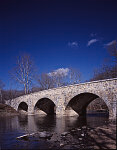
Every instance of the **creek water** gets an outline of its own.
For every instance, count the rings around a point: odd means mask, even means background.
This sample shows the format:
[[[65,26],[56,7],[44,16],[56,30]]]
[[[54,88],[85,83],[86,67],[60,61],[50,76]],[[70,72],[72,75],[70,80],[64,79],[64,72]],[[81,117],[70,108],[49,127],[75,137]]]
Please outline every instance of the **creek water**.
[[[67,131],[72,128],[76,128],[82,126],[96,127],[99,126],[104,125],[108,123],[108,116],[103,113],[99,113],[97,114],[93,114],[87,115],[85,119],[81,118],[80,118],[77,116],[70,117],[66,116],[61,117],[51,116],[42,116],[36,115],[28,116],[24,115],[12,116],[1,116],[0,119],[0,150],[3,149],[35,149],[39,148],[40,149],[47,148],[45,143],[46,142],[42,140],[40,141],[35,141],[31,142],[29,141],[17,140],[16,137],[29,133],[39,132],[43,131],[47,131],[53,133],[61,134],[62,132]]]

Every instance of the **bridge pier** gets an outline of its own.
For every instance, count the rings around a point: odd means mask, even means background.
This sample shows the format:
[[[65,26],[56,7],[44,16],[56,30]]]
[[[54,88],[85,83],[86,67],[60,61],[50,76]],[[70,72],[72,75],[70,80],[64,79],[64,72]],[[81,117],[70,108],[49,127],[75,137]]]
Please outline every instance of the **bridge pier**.
[[[34,106],[30,105],[28,107],[28,115],[34,115]]]
[[[79,117],[86,117],[86,108],[85,108],[78,113],[79,115]]]
[[[117,105],[116,101],[110,103],[109,115],[109,119],[112,120],[116,120],[117,116],[117,110],[116,109]]]
[[[58,116],[62,116],[65,115],[65,110],[67,114],[66,107],[67,105],[72,107],[72,108],[75,112],[79,113],[80,116],[84,116],[86,115],[86,111],[84,108],[84,107],[96,98],[101,98],[106,104],[109,109],[109,119],[116,119],[117,112],[116,112],[117,92],[117,78],[115,78],[111,79],[101,80],[97,81],[89,82],[78,84],[66,86],[51,89],[37,92],[22,96],[15,98],[11,100],[7,100],[5,104],[9,105],[15,109],[17,110],[21,102],[25,103],[28,105],[28,109],[27,111],[29,115],[32,114],[34,114],[34,109],[37,102],[41,100],[46,102],[48,100],[50,100],[55,104],[55,108],[55,109],[53,108],[54,106],[54,105],[49,105],[50,104],[49,101],[48,102],[46,106],[51,110],[50,106],[52,106],[53,110],[54,110],[56,109],[56,115]],[[71,111],[69,114],[71,113],[71,115],[73,111],[71,109]],[[71,102],[71,103],[68,102],[72,101]]]
[[[57,106],[56,109],[56,115],[59,116],[63,116],[65,113],[65,108],[62,106]]]

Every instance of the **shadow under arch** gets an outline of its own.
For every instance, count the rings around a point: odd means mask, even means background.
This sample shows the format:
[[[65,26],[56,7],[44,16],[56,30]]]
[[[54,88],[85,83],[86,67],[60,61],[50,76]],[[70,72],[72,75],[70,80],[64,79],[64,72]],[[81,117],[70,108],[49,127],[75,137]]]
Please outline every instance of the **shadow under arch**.
[[[73,109],[79,116],[86,116],[86,110],[89,104],[93,101],[99,98],[101,98],[97,95],[92,93],[82,93],[80,94],[79,94],[72,98],[67,105],[65,110]],[[108,107],[104,101],[103,99],[103,101],[105,104],[106,108],[108,111],[109,113],[109,111]]]
[[[22,112],[27,113],[28,111],[28,106],[26,102],[21,102],[18,107],[18,112]]]
[[[43,112],[48,115],[52,115],[56,114],[56,106],[54,102],[48,98],[43,98],[39,99],[35,105],[34,110],[35,113],[38,114],[43,114]]]

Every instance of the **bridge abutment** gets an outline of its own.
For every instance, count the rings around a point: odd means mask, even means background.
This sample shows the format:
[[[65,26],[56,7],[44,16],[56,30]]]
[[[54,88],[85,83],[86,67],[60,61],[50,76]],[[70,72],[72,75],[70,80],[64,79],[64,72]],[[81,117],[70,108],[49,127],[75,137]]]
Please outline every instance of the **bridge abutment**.
[[[109,119],[112,120],[112,119],[116,120],[117,116],[117,109],[116,111],[117,107],[116,109],[117,105],[116,101],[110,103],[109,115]]]

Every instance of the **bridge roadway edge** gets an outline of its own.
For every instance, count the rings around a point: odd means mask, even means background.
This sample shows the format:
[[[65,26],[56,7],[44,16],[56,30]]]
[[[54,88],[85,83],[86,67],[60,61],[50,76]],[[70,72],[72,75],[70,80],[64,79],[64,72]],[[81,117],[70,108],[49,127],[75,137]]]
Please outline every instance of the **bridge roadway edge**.
[[[116,118],[116,111],[117,93],[117,78],[111,78],[113,79],[100,80],[96,81],[88,82],[72,85],[65,86],[51,89],[41,91],[33,93],[28,94],[20,97],[18,97],[14,99],[6,101],[6,104],[9,105],[17,110],[18,108],[19,103],[20,103],[23,101],[27,103],[28,103],[29,108],[28,113],[30,115],[34,113],[34,107],[36,103],[38,96],[38,99],[40,99],[44,97],[46,97],[53,100],[54,102],[57,106],[57,115],[64,115],[65,105],[64,106],[65,101],[68,97],[70,92],[71,92],[71,98],[70,96],[70,100],[73,96],[73,93],[78,93],[79,95],[79,91],[83,92],[82,91],[84,90],[84,92],[91,91],[92,91],[92,93],[96,94],[95,91],[90,89],[86,90],[87,87],[89,88],[93,88],[92,87],[96,90],[99,87],[94,87],[96,83],[96,86],[99,84],[100,91],[101,92],[97,91],[97,95],[98,95],[102,98],[103,96],[106,102],[107,100],[107,105],[112,108],[110,110],[111,114],[109,118]],[[77,90],[75,90],[79,88],[77,87],[82,87],[85,89],[82,90]],[[110,96],[109,95],[109,90],[111,91]],[[100,93],[104,91],[104,93]],[[102,96],[102,97],[100,96],[101,94]],[[111,94],[113,93],[114,95]],[[107,89],[106,87],[107,85]],[[55,96],[54,94],[55,92]]]

